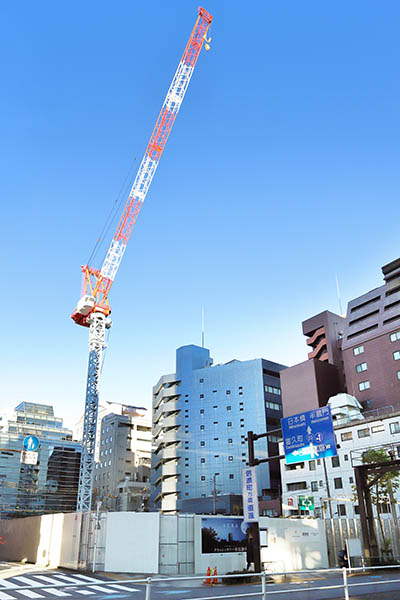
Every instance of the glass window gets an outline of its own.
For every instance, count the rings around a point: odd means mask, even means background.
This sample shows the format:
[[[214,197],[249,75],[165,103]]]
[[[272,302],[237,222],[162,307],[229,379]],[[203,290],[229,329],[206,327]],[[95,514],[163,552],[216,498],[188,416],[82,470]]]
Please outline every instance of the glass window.
[[[229,444],[233,443],[233,439],[232,438],[228,438],[228,442]]]
[[[231,391],[230,393],[230,390],[226,390],[226,395],[230,395]]]
[[[355,367],[357,373],[359,373],[367,370],[367,364],[368,363],[364,362],[359,364]]]
[[[205,442],[203,441],[201,441],[200,444],[200,446],[205,446]]]
[[[394,361],[395,360],[400,360],[400,351],[395,351],[393,354]]]
[[[340,477],[336,478],[334,478],[334,488],[337,489],[342,489],[343,487],[342,478]]]
[[[375,426],[371,428],[371,432],[373,433],[377,433],[382,432],[386,429],[382,423],[381,425]]]
[[[353,439],[353,435],[352,432],[346,432],[341,434],[341,440],[344,441],[348,441]]]
[[[311,471],[316,470],[316,461],[314,460],[310,460],[309,463],[309,470]]]
[[[205,426],[204,425],[200,425],[200,430],[204,430],[205,428]]]
[[[370,432],[369,428],[364,428],[357,431],[358,437],[359,438],[369,437],[370,436]]]
[[[200,409],[200,414],[204,414],[204,409]]]
[[[352,476],[350,476],[349,479],[349,483],[351,483],[352,485],[353,481],[354,481]]]
[[[360,354],[364,353],[364,347],[362,344],[361,346],[356,347],[353,349],[353,353],[355,357],[356,356]]]
[[[346,509],[345,504],[338,504],[338,515],[341,516],[346,516]]]
[[[347,461],[349,460],[348,454],[345,454],[344,456],[344,460]]]
[[[200,398],[204,398],[204,394],[200,394]]]
[[[234,474],[229,474],[229,479],[234,479]]]
[[[226,409],[226,410],[230,411],[231,410],[231,406],[227,406]]]
[[[400,379],[400,371],[397,371],[397,377],[399,381]]]
[[[337,456],[333,456],[331,459],[332,463],[332,467],[335,468],[335,467],[339,467],[340,465],[339,457]]]
[[[204,379],[202,377],[199,381],[200,383],[204,383]]]
[[[396,342],[394,341],[400,340],[400,331],[399,331],[392,333],[390,336],[390,341],[392,342]]]
[[[205,458],[201,458],[201,463],[205,464],[203,463],[205,463]]]
[[[358,385],[360,391],[362,391],[366,390],[370,388],[370,382],[368,381],[363,381],[365,382],[360,382]],[[399,359],[400,357],[400,351],[399,353]]]
[[[318,481],[312,481],[311,484],[311,491],[315,492],[318,491]]]
[[[231,463],[233,460],[233,456],[229,456],[228,459]]]
[[[266,408],[269,408],[273,410],[280,411],[281,411],[281,405],[277,403],[268,401],[266,401],[265,404]]]
[[[201,480],[204,481],[205,481],[206,477],[205,479],[205,476],[201,476]]]
[[[232,427],[232,422],[227,422],[227,427]]]
[[[394,423],[390,423],[390,431],[392,434],[399,433],[400,431],[400,423],[398,422],[392,422]]]

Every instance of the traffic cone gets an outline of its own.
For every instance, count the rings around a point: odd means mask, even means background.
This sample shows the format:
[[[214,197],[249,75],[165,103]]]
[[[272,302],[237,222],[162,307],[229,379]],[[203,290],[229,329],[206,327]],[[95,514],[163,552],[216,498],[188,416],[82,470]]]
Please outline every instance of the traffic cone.
[[[207,568],[205,584],[207,585],[211,585],[211,568],[209,567]]]
[[[213,576],[212,583],[213,585],[218,584],[217,569],[217,568],[215,565],[213,572]]]

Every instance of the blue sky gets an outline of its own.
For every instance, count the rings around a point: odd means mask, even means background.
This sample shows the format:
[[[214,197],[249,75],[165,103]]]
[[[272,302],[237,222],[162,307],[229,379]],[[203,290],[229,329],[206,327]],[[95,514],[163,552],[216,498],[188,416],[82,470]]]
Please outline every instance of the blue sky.
[[[201,306],[206,313],[206,342],[216,362],[262,357],[289,365],[306,359],[307,349],[301,331],[301,321],[325,309],[339,311],[334,276],[338,273],[343,303],[382,283],[380,266],[399,256],[399,29],[400,5],[396,1],[278,2],[209,0],[203,5],[213,16],[211,51],[202,53],[110,295],[113,324],[103,372],[102,393],[103,399],[151,406],[151,388],[161,374],[173,371],[176,347],[201,341]],[[11,406],[22,400],[51,403],[70,425],[83,409],[87,363],[87,330],[74,325],[69,317],[80,293],[80,265],[86,262],[128,172],[135,174],[168,88],[196,18],[198,3],[191,0],[152,1],[29,2],[16,0],[2,5],[0,124],[0,191],[2,202],[1,232],[3,324],[1,406]]]

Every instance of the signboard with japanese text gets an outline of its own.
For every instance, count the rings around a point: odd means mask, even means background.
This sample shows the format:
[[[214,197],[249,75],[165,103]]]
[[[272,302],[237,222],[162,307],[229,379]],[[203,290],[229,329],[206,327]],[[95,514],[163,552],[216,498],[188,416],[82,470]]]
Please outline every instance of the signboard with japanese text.
[[[318,458],[337,456],[337,450],[331,414],[329,405],[314,410],[281,419],[286,464],[289,464],[312,460]]]
[[[258,522],[259,518],[258,493],[257,487],[256,468],[254,467],[248,467],[243,469],[242,474],[242,484],[243,506],[244,522]]]
[[[25,450],[21,452],[20,458],[20,462],[24,464],[32,465],[36,465],[38,461],[38,452]]]

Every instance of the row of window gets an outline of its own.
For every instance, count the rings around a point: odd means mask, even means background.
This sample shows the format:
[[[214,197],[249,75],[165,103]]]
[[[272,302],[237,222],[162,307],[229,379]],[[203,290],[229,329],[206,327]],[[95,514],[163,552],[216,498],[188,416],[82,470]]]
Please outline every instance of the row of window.
[[[369,437],[371,433],[379,433],[385,431],[385,428],[383,424],[375,426],[369,428],[364,428],[357,431],[358,438]],[[400,422],[393,422],[389,424],[390,433],[395,434],[400,433]],[[348,441],[353,439],[353,432],[349,431],[351,432],[346,432],[341,434],[341,441]]]
[[[390,342],[395,342],[400,340],[400,331],[398,331],[391,334],[390,335]],[[360,345],[360,346],[354,348],[353,351],[354,356],[364,353],[365,349],[364,350],[364,345]]]
[[[265,392],[270,393],[277,395],[281,395],[281,391],[280,388],[268,385],[266,385],[264,386]]]
[[[266,401],[265,404],[266,408],[273,409],[271,410],[281,411],[282,408],[280,404],[268,401]]]

